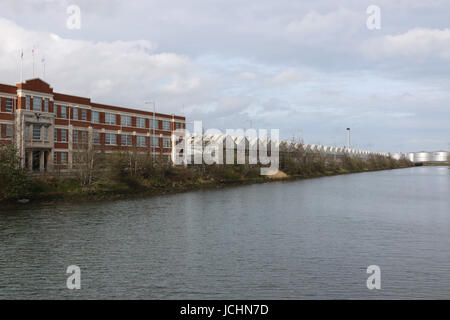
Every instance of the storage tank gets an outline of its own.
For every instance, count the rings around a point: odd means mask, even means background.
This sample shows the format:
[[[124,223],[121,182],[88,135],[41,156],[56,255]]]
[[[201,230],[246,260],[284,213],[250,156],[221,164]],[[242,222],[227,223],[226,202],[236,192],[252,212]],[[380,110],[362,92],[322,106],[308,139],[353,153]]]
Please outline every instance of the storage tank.
[[[431,161],[431,153],[429,152],[422,151],[420,152],[416,152],[414,155],[414,162],[427,162]]]
[[[441,151],[443,150],[439,151],[433,152],[432,157],[432,161],[435,162],[444,162],[449,161],[448,156],[450,154],[446,151]]]
[[[414,160],[414,154],[415,153],[411,152],[407,154],[407,159],[412,162],[414,162],[415,158]]]
[[[394,153],[390,155],[392,156],[391,157],[396,160],[400,160],[402,157],[402,153]]]

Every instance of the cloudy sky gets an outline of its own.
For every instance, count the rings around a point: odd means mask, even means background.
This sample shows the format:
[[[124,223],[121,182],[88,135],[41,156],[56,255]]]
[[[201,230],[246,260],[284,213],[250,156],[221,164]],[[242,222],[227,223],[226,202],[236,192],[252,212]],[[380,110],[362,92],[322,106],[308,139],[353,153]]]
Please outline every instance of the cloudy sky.
[[[343,0],[339,1],[245,0],[126,0],[1,0],[0,8],[0,83],[14,84],[20,80],[20,51],[24,49],[24,77],[32,78],[32,46],[36,48],[36,76],[44,77],[41,59],[45,57],[45,79],[59,92],[90,97],[95,101],[134,108],[150,108],[144,101],[153,100],[157,101],[157,111],[186,115],[189,121],[202,120],[208,128],[279,128],[283,138],[303,138],[304,142],[340,146],[345,145],[345,127],[352,127],[352,147],[391,152],[448,149],[450,140],[450,0]],[[365,11],[369,5],[377,5],[381,10],[381,29],[369,30],[365,24],[369,16]],[[73,29],[66,27],[71,15],[67,10],[70,5],[77,5],[81,11],[81,29]]]

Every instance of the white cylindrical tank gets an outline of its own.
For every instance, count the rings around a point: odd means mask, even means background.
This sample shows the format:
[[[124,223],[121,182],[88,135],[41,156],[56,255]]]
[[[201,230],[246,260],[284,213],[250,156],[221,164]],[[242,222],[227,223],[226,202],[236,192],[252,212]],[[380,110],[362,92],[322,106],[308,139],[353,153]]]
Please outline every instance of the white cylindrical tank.
[[[407,159],[412,162],[414,162],[415,158],[414,160],[414,154],[415,153],[411,152],[407,154]]]
[[[391,157],[396,160],[400,160],[402,158],[402,154],[400,153],[395,153],[391,154]]]
[[[437,151],[432,153],[432,161],[437,162],[445,162],[450,160],[448,158],[449,154],[447,151]]]
[[[414,155],[414,162],[427,162],[431,161],[431,153],[429,152],[422,151],[420,152],[416,152]]]

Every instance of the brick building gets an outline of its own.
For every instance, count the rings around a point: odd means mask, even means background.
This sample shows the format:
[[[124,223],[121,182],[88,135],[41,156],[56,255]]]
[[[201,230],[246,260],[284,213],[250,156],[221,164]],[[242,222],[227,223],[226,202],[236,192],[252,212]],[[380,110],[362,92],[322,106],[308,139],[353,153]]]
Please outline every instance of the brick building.
[[[170,159],[172,148],[172,142],[175,130],[185,128],[185,117],[151,112],[95,103],[88,98],[69,95],[54,92],[50,85],[40,79],[32,79],[15,86],[0,84],[0,145],[14,144],[18,150],[24,167],[34,171],[51,171],[55,169],[72,169],[81,145],[106,153],[110,153],[116,150],[131,149],[141,152],[145,152]]]

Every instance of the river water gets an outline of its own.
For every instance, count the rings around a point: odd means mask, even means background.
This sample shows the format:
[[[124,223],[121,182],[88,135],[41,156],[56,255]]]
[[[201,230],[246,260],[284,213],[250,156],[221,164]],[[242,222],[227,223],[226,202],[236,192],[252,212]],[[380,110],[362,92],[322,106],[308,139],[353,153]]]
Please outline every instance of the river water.
[[[118,201],[44,205],[0,210],[0,299],[41,298],[176,299],[368,299],[450,298],[450,170],[445,167],[416,167],[405,169],[354,174],[305,180],[225,188],[149,198]],[[368,265],[378,265],[381,271],[381,290],[368,290],[366,283]],[[66,286],[68,265],[78,265],[81,270],[81,290],[69,290]]]

